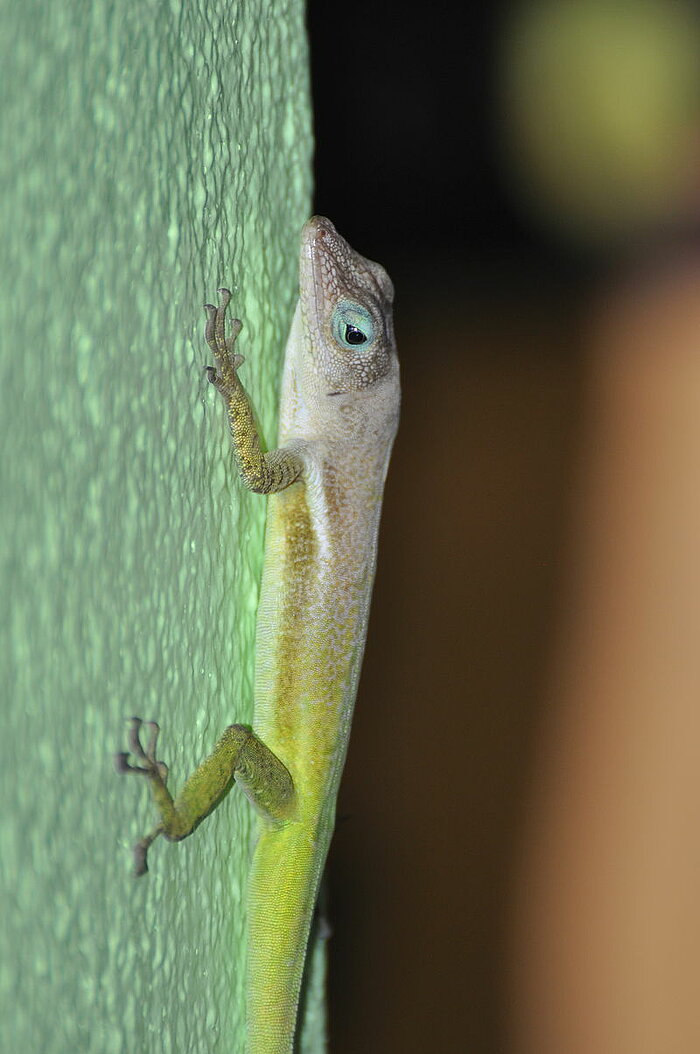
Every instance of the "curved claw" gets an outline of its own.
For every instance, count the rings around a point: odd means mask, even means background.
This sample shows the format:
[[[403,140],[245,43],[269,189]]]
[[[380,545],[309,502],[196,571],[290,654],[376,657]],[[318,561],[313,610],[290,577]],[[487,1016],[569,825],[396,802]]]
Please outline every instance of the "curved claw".
[[[129,763],[130,752],[119,752],[114,754],[113,759],[116,771],[120,774],[124,774],[130,772],[139,772],[146,773],[147,770]]]
[[[244,360],[242,356],[234,352],[235,343],[242,327],[241,319],[231,319],[230,324],[230,335],[226,338],[226,312],[231,299],[231,291],[222,286],[218,291],[220,300],[218,306],[206,302],[204,306],[207,317],[205,328],[205,338],[214,358],[215,365],[205,367],[208,379],[226,398],[237,385],[236,372]]]
[[[167,766],[156,758],[156,750],[160,727],[156,722],[145,722],[137,717],[132,717],[130,721],[131,725],[128,736],[129,751],[119,752],[114,755],[114,762],[117,773],[123,774],[132,772],[150,776],[157,773],[164,782],[167,777],[168,771]],[[142,745],[140,737],[141,729],[145,725],[149,730],[149,738],[146,747]],[[129,760],[132,756],[145,764],[135,765]]]

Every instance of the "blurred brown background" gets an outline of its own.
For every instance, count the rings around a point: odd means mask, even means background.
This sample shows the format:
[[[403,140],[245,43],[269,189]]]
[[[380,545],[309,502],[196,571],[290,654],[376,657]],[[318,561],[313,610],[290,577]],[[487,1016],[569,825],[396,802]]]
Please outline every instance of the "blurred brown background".
[[[553,616],[579,409],[578,358],[568,346],[572,316],[531,299],[511,302],[507,311],[470,300],[466,292],[459,313],[453,300],[432,301],[401,342],[404,393],[401,430],[389,479],[369,640],[331,863],[331,991],[332,1051],[502,1051],[503,926],[516,840],[525,803],[533,725],[538,716]]]
[[[397,327],[404,393],[402,422],[388,483],[369,639],[329,869],[331,1050],[336,1054],[442,1051],[499,1052],[696,1050],[698,1034],[664,1031],[677,962],[649,986],[627,983],[630,957],[660,961],[653,935],[603,969],[606,988],[623,993],[607,1018],[588,982],[598,968],[581,935],[565,931],[579,904],[563,862],[580,875],[576,834],[566,849],[568,794],[587,803],[596,774],[620,759],[601,757],[600,741],[567,764],[573,726],[595,727],[596,703],[623,712],[629,686],[587,698],[586,670],[598,668],[573,588],[595,539],[614,534],[622,553],[636,551],[633,519],[611,517],[608,495],[627,492],[602,480],[618,419],[630,438],[631,486],[652,509],[659,497],[644,468],[648,450],[635,440],[640,414],[620,412],[636,389],[636,364],[623,342],[639,302],[659,305],[639,330],[656,334],[646,353],[665,355],[669,316],[691,317],[700,296],[693,267],[697,212],[698,83],[695,8],[681,3],[545,3],[353,5],[352,11],[312,0],[309,11],[317,134],[317,211],[329,215],[357,249],[385,264],[397,285]],[[595,564],[587,616],[609,641],[620,627],[600,596],[624,596],[632,609],[642,602]],[[676,462],[673,400],[694,381],[691,368],[671,368],[665,409],[667,466]],[[673,509],[629,574],[642,580],[657,551],[676,546]],[[629,798],[661,778],[653,755],[630,776]],[[656,1032],[641,1013],[629,1027],[630,1005],[659,994]],[[646,412],[654,432],[659,377],[649,368]],[[554,978],[546,970],[557,958],[557,932],[571,956]],[[615,815],[615,789],[601,793],[601,815]],[[620,887],[621,902],[641,896],[633,876]],[[562,875],[563,894],[550,918],[546,906]],[[684,297],[673,299],[675,268],[685,273]],[[640,803],[639,840],[654,839]],[[683,349],[693,351],[691,324],[677,334]],[[602,737],[623,753],[627,732]],[[592,858],[591,868],[611,868],[603,851]],[[651,693],[648,712],[656,713],[664,692]],[[564,816],[553,820],[549,806],[561,799]],[[597,829],[583,807],[575,821]],[[695,697],[678,695],[681,715]]]

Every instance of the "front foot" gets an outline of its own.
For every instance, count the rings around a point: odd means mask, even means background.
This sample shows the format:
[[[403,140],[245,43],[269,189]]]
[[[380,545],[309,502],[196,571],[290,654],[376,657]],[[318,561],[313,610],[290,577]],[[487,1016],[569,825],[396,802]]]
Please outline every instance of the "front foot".
[[[235,343],[242,327],[242,322],[238,319],[231,320],[231,335],[227,338],[225,333],[227,308],[231,298],[231,291],[221,287],[218,291],[220,299],[218,307],[211,304],[204,305],[207,316],[205,331],[205,337],[213,355],[216,366],[206,366],[208,379],[226,399],[230,398],[237,385],[237,370],[244,361],[244,356],[234,353]]]

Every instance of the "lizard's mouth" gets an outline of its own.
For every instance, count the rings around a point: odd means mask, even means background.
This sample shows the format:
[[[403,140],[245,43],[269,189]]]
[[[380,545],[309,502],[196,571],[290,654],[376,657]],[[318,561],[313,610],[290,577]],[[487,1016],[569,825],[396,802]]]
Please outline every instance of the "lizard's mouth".
[[[351,249],[338,233],[330,220],[320,216],[313,216],[307,222],[302,230],[300,261],[301,291],[302,299],[305,295],[313,302],[314,323],[321,330],[324,319],[342,291],[340,278]]]

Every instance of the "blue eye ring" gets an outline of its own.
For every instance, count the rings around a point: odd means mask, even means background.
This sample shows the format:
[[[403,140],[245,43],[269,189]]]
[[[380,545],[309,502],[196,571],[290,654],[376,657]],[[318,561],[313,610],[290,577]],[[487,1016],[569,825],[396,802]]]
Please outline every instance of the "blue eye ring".
[[[331,322],[331,330],[334,338],[339,345],[346,350],[355,351],[361,348],[366,348],[374,342],[375,336],[375,325],[371,313],[362,305],[356,302],[342,301],[335,308]]]

